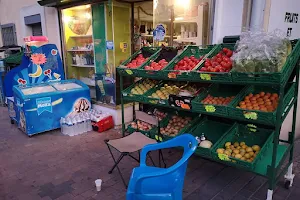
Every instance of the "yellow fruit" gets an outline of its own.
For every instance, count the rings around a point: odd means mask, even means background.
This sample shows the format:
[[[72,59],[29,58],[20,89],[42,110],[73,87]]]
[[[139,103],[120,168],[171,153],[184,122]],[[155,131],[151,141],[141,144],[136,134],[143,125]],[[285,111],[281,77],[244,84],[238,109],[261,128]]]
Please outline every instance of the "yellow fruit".
[[[240,159],[242,156],[243,155],[237,154],[236,153],[235,158]]]
[[[225,151],[223,148],[219,148],[218,150],[217,148],[217,153],[220,154],[224,154],[224,150]]]
[[[252,160],[251,159],[247,159],[247,162],[252,162]]]
[[[254,156],[254,152],[252,151],[253,152],[249,152],[249,154],[252,158]]]
[[[246,150],[246,152],[253,152],[253,149],[251,147],[247,147]]]
[[[236,157],[234,156],[237,154],[233,153],[231,155],[232,157]]]
[[[240,152],[240,151],[236,149],[232,151],[234,152],[232,153],[239,154]]]
[[[241,146],[245,145],[245,142],[240,142],[240,146]]]
[[[239,145],[238,141],[237,143],[236,141],[234,144],[234,147],[238,147]]]
[[[241,146],[238,146],[237,149],[241,149]]]
[[[257,145],[253,145],[252,148],[254,151],[259,151],[260,149],[261,148]]]
[[[246,149],[247,147],[247,145],[242,145],[242,149]]]
[[[231,149],[225,149],[231,153],[234,151]]]
[[[229,156],[231,156],[231,153],[227,150],[225,150],[224,153],[225,154]]]
[[[231,142],[226,142],[225,145],[225,147],[227,147],[231,146]]]
[[[244,157],[242,157],[239,159],[245,161],[247,159]]]
[[[230,149],[234,150],[236,148],[232,145],[231,144]]]
[[[247,159],[249,159],[251,157],[249,153],[247,153],[243,156]]]

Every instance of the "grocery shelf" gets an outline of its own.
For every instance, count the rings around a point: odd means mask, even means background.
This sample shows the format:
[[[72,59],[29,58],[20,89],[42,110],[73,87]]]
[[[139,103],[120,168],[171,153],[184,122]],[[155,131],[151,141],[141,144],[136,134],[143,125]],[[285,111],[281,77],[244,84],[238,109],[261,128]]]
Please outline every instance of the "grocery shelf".
[[[78,35],[74,36],[70,36],[70,38],[91,38],[94,36],[90,35]]]
[[[192,71],[175,71],[172,66],[179,60],[186,56],[182,52],[170,61],[168,65],[160,71],[154,71],[150,73],[141,67],[134,70],[123,68],[117,68],[120,75],[120,88],[122,92],[121,98],[122,118],[122,133],[125,134],[124,115],[124,101],[135,102],[152,105],[156,107],[167,108],[171,110],[201,114],[201,117],[210,116],[226,119],[230,122],[236,122],[248,126],[248,141],[253,139],[252,134],[259,134],[258,129],[266,128],[272,131],[269,138],[260,144],[261,150],[261,157],[254,160],[253,164],[248,167],[237,159],[232,158],[226,162],[219,160],[225,158],[220,155],[215,156],[216,153],[204,154],[196,150],[195,154],[225,164],[238,168],[247,170],[264,177],[268,178],[269,191],[274,190],[277,182],[285,173],[287,173],[285,186],[288,188],[293,180],[292,168],[293,166],[293,147],[295,139],[296,118],[300,67],[299,63],[300,55],[300,40],[292,40],[293,49],[287,58],[283,67],[279,72],[269,73],[245,73],[232,71],[228,73],[210,73],[198,71],[204,63],[206,58],[214,56],[217,52],[228,44],[217,45],[212,48]],[[152,98],[148,98],[148,93],[141,95],[137,98],[129,94],[127,89],[127,95],[123,95],[123,80],[124,76],[147,78],[161,81],[160,84],[164,81],[181,81],[197,83],[208,83],[216,85],[238,85],[245,86],[235,97],[229,105],[225,106],[225,110],[217,112],[215,106],[212,112],[210,109],[202,109],[204,105],[199,104],[197,110],[193,103],[195,99],[201,100],[200,95],[190,102],[193,104],[190,110],[171,106],[168,100],[163,100]],[[278,94],[278,106],[274,112],[266,112],[254,110],[249,110],[237,108],[238,104],[250,93],[256,94],[259,90]],[[286,141],[280,140],[280,135],[281,127],[292,107],[293,111],[292,128]],[[193,19],[184,19],[180,23],[191,22]],[[155,60],[160,50],[149,59]],[[158,129],[158,136],[161,131]],[[273,198],[268,196],[268,200]],[[132,60],[133,55],[128,61]]]
[[[90,52],[95,50],[93,49],[84,49],[80,50],[68,50],[68,52]]]
[[[73,67],[77,67],[88,68],[93,68],[96,66],[94,65],[78,65],[72,64]]]
[[[200,39],[197,37],[191,37],[189,38],[178,38],[173,41],[178,42],[194,43],[197,43],[197,39],[198,40]]]

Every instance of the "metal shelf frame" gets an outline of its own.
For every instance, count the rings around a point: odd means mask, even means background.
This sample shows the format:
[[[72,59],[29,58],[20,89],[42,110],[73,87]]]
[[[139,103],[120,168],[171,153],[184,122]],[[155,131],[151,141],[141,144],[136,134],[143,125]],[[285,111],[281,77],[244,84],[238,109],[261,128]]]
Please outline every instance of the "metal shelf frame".
[[[298,102],[297,104],[298,99],[299,79],[299,59],[296,65],[289,76],[289,79],[282,84],[266,83],[248,83],[243,85],[251,85],[249,84],[259,85],[276,86],[279,90],[279,103],[277,109],[276,118],[276,122],[274,126],[270,126],[275,132],[272,146],[268,150],[266,154],[266,158],[258,162],[254,170],[250,171],[268,179],[269,187],[266,199],[268,200],[272,200],[273,191],[275,188],[277,183],[282,176],[285,175],[285,187],[287,188],[292,186],[293,182],[294,174],[292,173],[293,163],[294,143],[295,139],[296,117]],[[293,112],[292,126],[291,130],[289,134],[288,140],[281,140],[280,135],[282,124],[287,115],[292,107],[294,107]],[[296,83],[296,87],[293,99],[286,110],[283,110],[283,100],[284,98],[286,85],[292,81]],[[125,134],[124,107],[124,102],[127,100],[121,95],[122,123],[122,131],[123,137]],[[197,82],[203,82],[212,83],[211,81],[198,80],[168,79],[167,77],[162,79],[167,80]],[[124,90],[123,85],[123,76],[124,75],[120,74],[120,88],[122,92]],[[155,106],[167,107],[180,110],[185,110],[164,105],[159,104],[155,104]],[[142,78],[158,79],[162,80],[159,76],[159,78],[145,76]],[[226,117],[235,121],[241,121],[233,117]],[[262,123],[254,123],[252,120],[251,123],[261,125],[267,125]],[[221,82],[214,81],[214,83],[225,84],[225,82]],[[235,84],[239,84],[232,82],[226,82],[226,84]],[[283,166],[286,160],[288,161],[286,165]],[[200,113],[204,115],[208,115],[210,114],[204,113]],[[190,112],[196,112],[191,110],[190,110]],[[219,161],[217,160],[211,159],[214,161]],[[139,102],[142,103],[147,103],[145,102]]]

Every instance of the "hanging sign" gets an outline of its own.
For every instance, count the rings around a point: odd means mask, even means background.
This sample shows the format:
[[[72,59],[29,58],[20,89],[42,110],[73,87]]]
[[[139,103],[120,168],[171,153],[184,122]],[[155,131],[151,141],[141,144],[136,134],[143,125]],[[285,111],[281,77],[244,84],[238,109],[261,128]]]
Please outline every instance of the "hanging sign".
[[[109,50],[113,50],[114,48],[114,42],[112,41],[106,41],[106,49]]]
[[[162,24],[158,24],[154,31],[153,32],[153,37],[155,41],[163,41],[165,36],[166,30],[165,32],[165,28]]]

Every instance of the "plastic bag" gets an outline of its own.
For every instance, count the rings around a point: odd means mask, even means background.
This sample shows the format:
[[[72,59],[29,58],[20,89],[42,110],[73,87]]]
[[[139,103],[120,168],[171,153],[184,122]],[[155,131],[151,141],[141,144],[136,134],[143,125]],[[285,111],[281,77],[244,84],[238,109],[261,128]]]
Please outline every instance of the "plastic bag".
[[[240,40],[236,44],[236,53],[232,56],[233,62],[233,70],[237,72],[253,73],[258,72],[265,73],[269,73],[280,72],[285,62],[287,57],[291,51],[291,44],[289,40],[285,38],[284,33],[279,30],[276,30],[270,33],[260,32],[243,32],[240,37]]]

